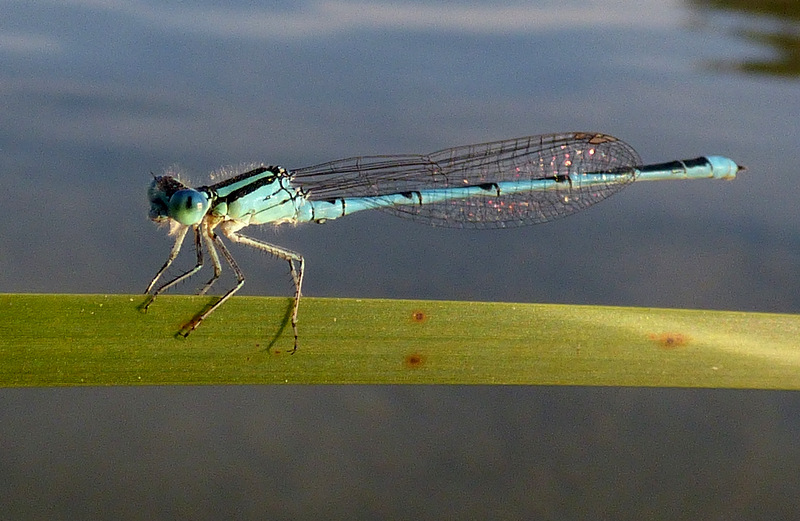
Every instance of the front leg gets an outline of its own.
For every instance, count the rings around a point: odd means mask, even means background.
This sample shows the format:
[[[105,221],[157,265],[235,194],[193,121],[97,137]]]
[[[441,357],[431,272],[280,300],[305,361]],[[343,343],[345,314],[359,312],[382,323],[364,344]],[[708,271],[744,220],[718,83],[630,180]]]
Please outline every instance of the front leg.
[[[205,295],[211,287],[217,280],[220,277],[222,269],[218,254],[214,244],[218,239],[213,229],[216,224],[205,221],[202,223],[203,229],[203,237],[206,243],[213,266],[213,274],[211,279],[202,287],[198,293],[198,295]],[[222,250],[227,253],[226,260],[230,258],[229,264],[232,259],[227,251],[228,250]],[[222,249],[226,247],[220,242],[216,243]]]
[[[193,226],[195,234],[196,264],[194,267],[164,284],[156,289],[142,306],[142,310],[146,311],[159,294],[178,283],[190,277],[203,267],[202,247],[199,226]],[[178,255],[189,228],[188,226],[183,226],[177,233],[175,242],[166,261],[160,270],[156,274],[146,289],[145,293],[150,293],[156,283],[162,275],[171,265]]]

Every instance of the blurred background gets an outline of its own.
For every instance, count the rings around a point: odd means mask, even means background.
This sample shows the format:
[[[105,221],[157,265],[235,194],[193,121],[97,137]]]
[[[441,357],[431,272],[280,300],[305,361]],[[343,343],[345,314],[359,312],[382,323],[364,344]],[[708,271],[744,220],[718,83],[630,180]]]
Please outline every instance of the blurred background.
[[[248,233],[303,253],[308,261],[304,290],[307,296],[480,300],[800,312],[800,234],[797,229],[798,166],[788,159],[796,149],[800,87],[800,4],[793,2],[618,0],[599,2],[394,1],[222,2],[87,0],[22,2],[0,0],[0,173],[5,218],[0,225],[1,292],[141,293],[166,257],[172,241],[147,219],[146,189],[153,173],[177,164],[199,185],[218,167],[256,161],[293,168],[355,155],[429,152],[450,146],[561,131],[597,131],[623,138],[649,163],[718,153],[749,167],[737,180],[634,184],[608,201],[565,220],[522,229],[477,231],[430,228],[374,211],[319,225],[257,229]],[[797,518],[800,452],[799,395],[785,392],[521,387],[362,387],[241,387],[0,390],[0,497],[8,519],[302,517],[542,517],[576,519],[676,519]],[[243,294],[291,295],[285,264],[238,247],[233,252],[248,277]]]

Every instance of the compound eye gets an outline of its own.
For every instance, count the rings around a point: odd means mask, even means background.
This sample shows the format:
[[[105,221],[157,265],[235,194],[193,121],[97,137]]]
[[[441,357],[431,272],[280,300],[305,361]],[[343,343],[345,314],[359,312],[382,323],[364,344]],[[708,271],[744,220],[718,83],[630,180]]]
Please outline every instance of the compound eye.
[[[177,190],[169,200],[169,216],[180,223],[186,225],[194,225],[199,223],[207,212],[209,207],[209,201],[205,194],[192,189]]]

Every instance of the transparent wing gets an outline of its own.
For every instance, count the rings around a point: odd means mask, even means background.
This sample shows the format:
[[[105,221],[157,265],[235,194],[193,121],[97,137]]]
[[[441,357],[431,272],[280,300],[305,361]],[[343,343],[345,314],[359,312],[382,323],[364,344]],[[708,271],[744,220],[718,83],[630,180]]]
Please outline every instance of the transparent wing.
[[[453,190],[453,199],[422,205],[412,204],[379,208],[390,213],[440,226],[489,228],[517,226],[545,222],[577,212],[613,194],[635,179],[634,168],[640,165],[640,159],[632,147],[614,137],[595,133],[565,133],[535,136],[450,148],[426,155],[375,156],[349,158],[294,170],[292,184],[300,188],[309,200],[328,200],[344,198],[378,198],[384,195],[431,190]],[[531,185],[531,190],[498,195],[489,190],[469,198],[457,197],[457,191],[465,187],[500,183],[504,186]],[[589,173],[607,173],[607,182],[581,186],[580,175]],[[535,190],[536,180],[559,180],[559,190]]]

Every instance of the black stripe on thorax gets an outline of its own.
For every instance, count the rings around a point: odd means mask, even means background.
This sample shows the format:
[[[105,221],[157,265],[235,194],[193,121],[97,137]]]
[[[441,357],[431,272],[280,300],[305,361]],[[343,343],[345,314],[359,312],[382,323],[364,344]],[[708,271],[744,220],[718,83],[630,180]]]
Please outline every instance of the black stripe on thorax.
[[[287,178],[289,177],[284,168],[274,166],[260,167],[214,185],[210,188],[217,190],[245,180],[249,177],[261,174],[268,171],[273,173],[273,174],[251,182],[219,199],[225,202],[236,200],[258,190],[266,185],[272,184],[278,178]],[[281,182],[281,186],[273,193],[276,193],[285,188]]]
[[[226,187],[239,182],[249,177],[260,174],[272,169],[273,167],[267,168],[262,166],[227,179],[213,185],[212,188],[217,189]]]

